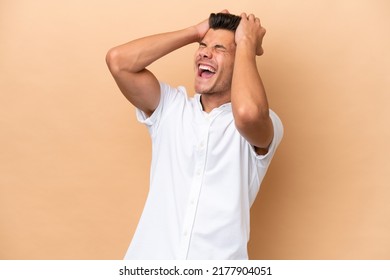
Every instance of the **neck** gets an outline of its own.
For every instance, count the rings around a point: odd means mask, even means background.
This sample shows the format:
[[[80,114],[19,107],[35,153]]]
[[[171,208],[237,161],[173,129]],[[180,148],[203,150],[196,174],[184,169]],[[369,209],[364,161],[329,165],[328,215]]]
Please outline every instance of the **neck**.
[[[206,113],[210,113],[214,108],[217,108],[226,103],[230,102],[230,95],[218,95],[212,94],[214,95],[205,94],[201,94],[201,96],[200,101],[203,109]]]

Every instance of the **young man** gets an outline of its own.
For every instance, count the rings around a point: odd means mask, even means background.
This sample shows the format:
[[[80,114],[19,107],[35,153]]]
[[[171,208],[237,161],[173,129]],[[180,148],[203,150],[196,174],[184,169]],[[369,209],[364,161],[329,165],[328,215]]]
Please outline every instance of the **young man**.
[[[126,255],[125,259],[247,259],[247,243],[249,239],[250,208],[257,194],[262,180],[283,134],[283,126],[276,114],[269,109],[265,91],[256,67],[256,55],[263,55],[262,42],[265,30],[253,14],[237,16],[224,12],[210,15],[209,19],[185,29],[141,38],[111,49],[107,55],[107,64],[120,89],[125,96],[137,109],[137,119],[147,126],[152,140],[152,158],[149,194],[135,234]],[[174,88],[158,80],[146,67],[163,56],[194,41],[200,43],[194,59],[196,95],[189,97],[184,87]]]

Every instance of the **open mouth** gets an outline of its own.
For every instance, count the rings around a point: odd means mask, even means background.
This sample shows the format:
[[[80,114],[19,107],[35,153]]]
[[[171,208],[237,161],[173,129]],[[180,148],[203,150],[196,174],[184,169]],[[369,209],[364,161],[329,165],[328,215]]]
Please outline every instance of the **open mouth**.
[[[198,75],[203,78],[209,78],[213,76],[216,72],[215,68],[214,68],[211,66],[203,64],[199,64],[198,69]]]

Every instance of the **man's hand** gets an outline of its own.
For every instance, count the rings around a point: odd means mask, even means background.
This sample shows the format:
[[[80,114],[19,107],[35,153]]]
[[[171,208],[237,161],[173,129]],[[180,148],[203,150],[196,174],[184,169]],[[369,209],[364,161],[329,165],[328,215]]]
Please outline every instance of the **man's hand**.
[[[200,42],[202,40],[209,29],[209,18],[207,18],[207,19],[194,26],[197,31],[198,35],[198,41]],[[220,12],[221,13],[225,13],[229,14],[229,11],[225,9]]]
[[[241,43],[246,42],[250,48],[251,46],[255,51],[256,55],[260,56],[263,54],[262,41],[264,36],[266,32],[265,28],[261,27],[260,19],[251,14],[247,17],[246,13],[241,13],[241,20],[235,34],[235,41],[237,45]]]
[[[207,19],[203,21],[194,26],[196,30],[198,35],[198,40],[196,41],[200,42],[203,38],[209,29],[209,23],[208,19]]]

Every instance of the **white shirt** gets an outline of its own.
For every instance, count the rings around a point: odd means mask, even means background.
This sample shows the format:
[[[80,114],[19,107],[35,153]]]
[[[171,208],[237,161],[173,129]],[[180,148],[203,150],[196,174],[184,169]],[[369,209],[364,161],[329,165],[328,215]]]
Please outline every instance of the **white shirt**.
[[[250,208],[256,197],[262,180],[283,134],[283,127],[281,121],[274,112],[269,111],[274,127],[274,138],[267,154],[263,156],[256,155],[253,147],[240,135],[235,126],[230,103],[225,104],[208,114],[203,111],[200,101],[200,95],[196,94],[193,98],[189,98],[184,87],[173,88],[161,82],[161,99],[158,107],[150,117],[146,118],[144,113],[137,109],[137,119],[147,126],[152,140],[152,157],[149,193],[137,228],[130,246],[124,259],[247,259],[247,243],[249,239],[250,216]]]

